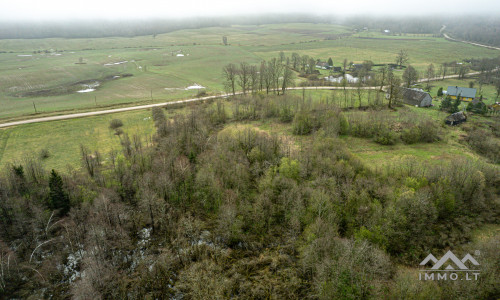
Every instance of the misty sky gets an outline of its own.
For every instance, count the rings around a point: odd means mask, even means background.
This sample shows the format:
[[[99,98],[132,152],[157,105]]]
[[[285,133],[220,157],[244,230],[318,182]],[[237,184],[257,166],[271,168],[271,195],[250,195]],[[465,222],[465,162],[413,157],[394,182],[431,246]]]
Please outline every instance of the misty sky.
[[[74,20],[97,19],[113,20],[118,19],[135,19],[173,17],[216,16],[273,13],[310,13],[322,15],[340,15],[377,14],[389,15],[404,14],[440,14],[489,13],[500,12],[500,0],[441,0],[437,1],[431,0],[410,1],[400,0],[346,0],[342,1],[332,0],[299,1],[295,0],[251,0],[247,1],[213,0],[182,0],[178,1],[166,0],[74,0],[0,0],[0,20]]]

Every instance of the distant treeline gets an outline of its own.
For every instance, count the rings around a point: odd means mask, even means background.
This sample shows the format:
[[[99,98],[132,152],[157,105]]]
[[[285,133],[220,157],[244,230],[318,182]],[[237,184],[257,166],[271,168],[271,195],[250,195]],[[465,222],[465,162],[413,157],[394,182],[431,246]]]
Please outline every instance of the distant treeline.
[[[451,33],[453,37],[459,39],[494,46],[500,46],[500,19],[496,18],[471,18],[457,21],[447,26],[447,30]]]
[[[90,21],[66,22],[62,21],[54,22],[0,22],[0,39],[24,39],[47,38],[95,38],[115,36],[123,36],[128,37],[161,34],[183,29],[194,29],[210,27],[225,27],[233,25],[256,25],[300,22],[298,23],[330,22],[333,17],[320,17],[309,15],[289,14],[291,15],[275,15],[224,17],[202,17],[183,19],[163,19],[115,21]]]
[[[388,30],[394,34],[401,34],[405,33],[416,34],[438,34],[443,24],[443,17],[384,17],[357,16],[346,19],[344,23],[345,25],[349,25],[361,30],[365,27],[370,30]]]
[[[391,34],[440,34],[444,24],[446,27],[444,31],[459,39],[495,46],[500,46],[500,20],[498,17],[488,16],[471,15],[467,16],[443,16],[411,17],[369,17],[363,16],[349,18],[343,23],[362,31],[365,27],[370,30],[389,30]]]
[[[457,38],[496,46],[500,45],[500,20],[492,16],[423,16],[376,17],[370,16],[355,16],[342,19],[340,16],[326,15],[321,16],[308,14],[267,14],[269,15],[251,16],[201,17],[182,19],[163,19],[115,21],[95,21],[97,20],[67,22],[63,21],[45,22],[0,22],[0,39],[68,38],[95,38],[115,36],[123,36],[128,37],[161,34],[183,29],[194,29],[210,27],[227,27],[233,25],[257,25],[287,23],[332,23],[345,25],[362,31],[365,27],[371,30],[390,30],[391,34],[439,34],[444,24],[447,31]]]

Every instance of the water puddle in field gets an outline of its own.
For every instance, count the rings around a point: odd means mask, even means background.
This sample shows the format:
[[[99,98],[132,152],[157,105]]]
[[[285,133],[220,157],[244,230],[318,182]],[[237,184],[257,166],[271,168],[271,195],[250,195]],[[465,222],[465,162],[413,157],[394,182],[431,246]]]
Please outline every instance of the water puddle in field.
[[[96,88],[100,86],[100,82],[96,81],[96,82],[89,84],[82,84],[83,87],[87,87],[85,89],[77,91],[77,93],[87,93],[92,92],[96,90]]]
[[[16,55],[19,57],[31,57],[34,55]]]
[[[104,64],[104,66],[111,66],[123,64],[128,63],[128,61],[120,61],[122,62],[108,63]]]
[[[200,85],[195,83],[194,85],[189,86],[185,88],[163,88],[166,90],[194,90],[205,89],[206,87]]]
[[[190,86],[189,86],[184,90],[189,90],[200,89],[204,89],[206,88],[202,86],[195,83],[194,85]]]
[[[184,57],[184,54],[178,54],[175,56],[180,57]]]
[[[95,91],[95,89],[89,88],[90,89],[86,89],[78,91],[76,92],[78,93],[86,93]]]

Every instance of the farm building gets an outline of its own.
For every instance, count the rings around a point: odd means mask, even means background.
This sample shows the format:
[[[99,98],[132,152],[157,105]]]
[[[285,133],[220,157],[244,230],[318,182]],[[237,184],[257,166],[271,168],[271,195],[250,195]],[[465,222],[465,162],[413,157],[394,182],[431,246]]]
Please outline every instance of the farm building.
[[[425,92],[421,89],[417,89],[403,88],[403,102],[409,105],[421,107],[428,107],[432,105],[432,98],[429,93]]]
[[[336,72],[341,72],[342,71],[342,67],[333,67],[333,71]]]
[[[364,65],[362,64],[352,64],[351,66],[351,70],[355,71],[359,71],[359,70],[363,69]]]
[[[476,96],[476,89],[474,88],[467,88],[455,86],[448,86],[446,94],[449,95],[454,101],[459,96],[462,101],[466,101],[469,102],[474,100]]]
[[[466,121],[467,119],[467,117],[464,112],[460,111],[461,112],[457,112],[450,115],[445,119],[445,123],[452,126],[457,125]]]
[[[316,64],[316,68],[322,69],[324,70],[331,69],[331,66],[326,62],[319,62]]]

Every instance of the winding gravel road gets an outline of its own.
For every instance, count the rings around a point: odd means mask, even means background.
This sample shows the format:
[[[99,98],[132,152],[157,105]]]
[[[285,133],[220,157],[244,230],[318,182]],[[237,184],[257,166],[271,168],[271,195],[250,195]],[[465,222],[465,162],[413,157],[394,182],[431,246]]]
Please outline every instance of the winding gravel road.
[[[222,95],[210,96],[183,100],[136,106],[134,106],[96,111],[87,112],[53,116],[29,119],[4,123],[0,124],[0,128],[10,127],[13,126],[27,124],[52,121],[63,120],[108,114],[123,112],[146,109],[156,107],[160,107],[182,103],[185,103],[201,101],[219,98],[226,98],[230,96],[230,94],[224,94]],[[323,86],[317,87],[294,87],[286,89],[288,90],[300,90],[304,89],[309,90],[343,90],[343,87]],[[369,89],[374,90],[381,88],[379,87],[362,87],[362,89],[367,90]],[[445,79],[452,78],[457,78],[459,75],[450,75],[443,78]],[[345,90],[354,90],[358,87],[346,87]],[[444,79],[440,77],[438,78],[431,78],[432,81]],[[466,75],[477,75],[479,72],[469,73]],[[423,82],[427,81],[427,77],[418,81]],[[242,94],[240,91],[237,95]]]

